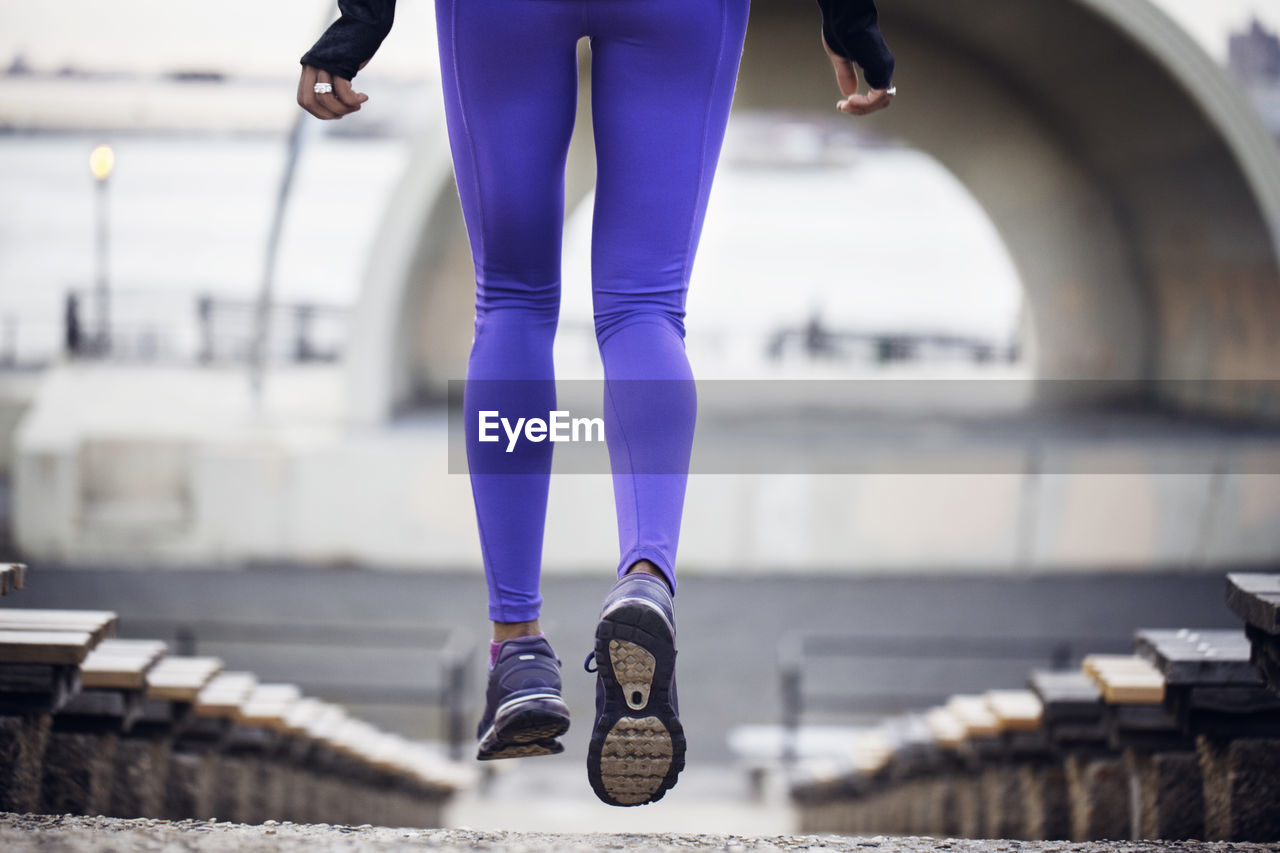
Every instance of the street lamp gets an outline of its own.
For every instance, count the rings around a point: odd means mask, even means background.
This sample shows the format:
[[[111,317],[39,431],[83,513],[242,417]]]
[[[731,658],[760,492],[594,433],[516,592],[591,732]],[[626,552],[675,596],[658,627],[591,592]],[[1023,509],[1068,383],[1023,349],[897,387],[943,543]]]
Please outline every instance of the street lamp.
[[[115,160],[114,152],[110,146],[103,144],[93,148],[89,158],[90,170],[97,183],[96,246],[97,267],[96,288],[97,327],[96,348],[100,356],[105,355],[109,347],[108,290],[108,184]]]

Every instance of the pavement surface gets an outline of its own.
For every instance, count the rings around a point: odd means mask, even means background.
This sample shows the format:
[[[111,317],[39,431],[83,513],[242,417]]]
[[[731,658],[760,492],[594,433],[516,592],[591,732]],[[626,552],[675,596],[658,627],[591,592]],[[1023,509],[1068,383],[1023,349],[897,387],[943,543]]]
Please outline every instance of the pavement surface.
[[[518,853],[585,853],[614,850],[677,851],[795,851],[911,853],[942,850],[956,853],[1010,851],[1151,853],[1180,850],[1189,853],[1256,853],[1278,850],[1277,846],[1244,843],[1156,842],[1111,842],[1085,843],[994,841],[879,836],[862,838],[793,835],[761,836],[666,833],[589,833],[571,834],[450,829],[429,830],[358,826],[304,825],[289,823],[250,825],[211,821],[167,821],[0,813],[0,849],[10,853],[170,852],[189,851],[241,853],[311,851],[499,851]]]
[[[751,789],[744,769],[704,764],[686,767],[674,789],[657,802],[641,808],[618,808],[601,803],[587,785],[584,756],[567,752],[561,755],[481,763],[480,783],[460,792],[445,808],[444,826],[481,831],[510,831],[569,834],[655,832],[690,834],[770,836],[794,834],[799,828],[798,816],[790,803],[782,774],[770,774],[758,790]]]

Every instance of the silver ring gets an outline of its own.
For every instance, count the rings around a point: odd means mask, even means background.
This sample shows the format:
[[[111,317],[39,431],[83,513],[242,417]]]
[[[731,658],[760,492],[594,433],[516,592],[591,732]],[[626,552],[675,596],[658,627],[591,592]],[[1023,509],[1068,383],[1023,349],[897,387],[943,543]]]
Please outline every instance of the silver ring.
[[[316,82],[313,88],[315,94],[325,94],[332,93],[333,87],[331,83],[325,82]]]
[[[897,92],[897,86],[892,86],[885,91],[890,96],[896,96]]]

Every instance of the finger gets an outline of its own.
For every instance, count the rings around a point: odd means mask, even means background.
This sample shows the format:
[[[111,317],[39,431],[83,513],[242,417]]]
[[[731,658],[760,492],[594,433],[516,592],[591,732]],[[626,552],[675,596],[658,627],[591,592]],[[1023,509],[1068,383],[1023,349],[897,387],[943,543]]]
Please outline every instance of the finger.
[[[319,105],[330,113],[332,118],[339,118],[354,110],[341,102],[331,91],[330,93],[318,94],[316,100]],[[317,74],[317,83],[327,83],[336,90],[333,77],[327,71],[319,70]]]
[[[321,71],[311,66],[304,66],[299,85],[298,102],[301,107],[314,116],[321,119],[330,119],[338,117],[320,103],[314,89],[315,84]]]
[[[893,98],[884,90],[875,90],[865,95],[853,95],[840,102],[837,106],[840,111],[855,115],[866,115],[888,107]]]
[[[893,95],[887,90],[873,90],[869,93],[870,111],[873,112],[888,108],[893,103]]]
[[[859,86],[859,79],[857,71],[852,61],[834,54],[830,57],[835,73],[837,82],[843,96],[849,96],[857,94]]]
[[[359,110],[362,103],[368,99],[367,94],[355,92],[352,87],[350,80],[339,77],[333,77],[334,95],[339,102],[348,107],[349,111]]]
[[[860,95],[856,96],[852,96],[839,104],[838,109],[843,112],[857,116],[864,116],[876,110],[874,103],[866,96]]]
[[[316,69],[309,66],[303,66],[298,87],[297,98],[297,102],[299,106],[310,111],[313,104],[313,88],[316,77]]]

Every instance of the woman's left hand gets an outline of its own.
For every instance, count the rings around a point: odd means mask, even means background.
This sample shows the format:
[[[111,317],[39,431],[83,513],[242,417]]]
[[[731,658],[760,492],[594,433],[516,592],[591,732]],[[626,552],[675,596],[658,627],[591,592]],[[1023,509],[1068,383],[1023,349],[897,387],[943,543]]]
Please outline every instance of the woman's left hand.
[[[823,46],[833,66],[840,91],[845,97],[837,103],[837,110],[848,114],[862,116],[884,109],[891,105],[894,96],[889,89],[872,89],[866,94],[859,94],[859,77],[857,69],[853,62],[832,50],[823,37]]]
[[[297,102],[305,110],[320,119],[337,119],[351,112],[359,110],[362,104],[368,100],[368,95],[353,91],[350,80],[333,76],[329,72],[310,66],[303,66],[297,94]],[[324,94],[317,94],[314,87],[318,83],[329,83],[332,87],[332,91]]]

